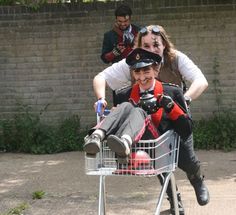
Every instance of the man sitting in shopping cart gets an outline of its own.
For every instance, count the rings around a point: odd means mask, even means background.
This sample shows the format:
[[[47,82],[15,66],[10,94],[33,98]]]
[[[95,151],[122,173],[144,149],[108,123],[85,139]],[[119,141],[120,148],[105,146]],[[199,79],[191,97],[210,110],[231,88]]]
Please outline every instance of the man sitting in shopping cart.
[[[129,102],[124,102],[116,107],[114,110],[99,123],[89,131],[89,136],[85,137],[84,150],[88,156],[95,156],[101,149],[101,142],[105,139],[107,139],[107,145],[117,155],[119,163],[127,163],[131,152],[131,146],[136,143],[141,139],[155,139],[167,130],[172,129],[178,133],[183,140],[186,140],[192,132],[192,121],[187,112],[186,105],[182,91],[178,86],[161,82],[156,79],[159,69],[161,58],[158,54],[153,53],[140,48],[137,48],[132,51],[126,59],[126,63],[130,66],[130,70],[135,82],[135,84],[121,96],[129,98]],[[106,103],[99,99],[95,107],[98,111],[98,105],[102,105],[102,111],[106,107]]]

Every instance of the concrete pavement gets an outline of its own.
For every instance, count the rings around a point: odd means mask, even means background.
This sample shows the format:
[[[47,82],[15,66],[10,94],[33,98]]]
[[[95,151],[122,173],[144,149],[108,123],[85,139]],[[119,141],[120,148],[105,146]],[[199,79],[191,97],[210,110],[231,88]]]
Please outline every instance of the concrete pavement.
[[[68,152],[51,155],[35,155],[4,153],[0,153],[0,215],[6,214],[9,210],[18,206],[23,203],[27,204],[28,208],[21,213],[27,215],[93,215],[97,214],[98,208],[98,194],[99,176],[85,176],[84,165],[84,154],[81,152]],[[234,215],[236,210],[236,152],[230,152],[226,153],[217,151],[196,151],[202,163],[203,170],[206,176],[206,183],[209,189],[211,197],[210,203],[203,207],[198,205],[196,201],[193,189],[183,172],[178,169],[175,173],[180,192],[181,192],[186,215]],[[107,213],[109,215],[129,214],[130,215],[145,215],[154,214],[158,195],[160,190],[160,186],[156,177],[147,178],[135,177],[117,177],[106,177]],[[38,190],[44,190],[46,194],[43,199],[32,199],[32,193]],[[169,214],[168,210],[169,204],[165,200],[162,209],[161,215]]]

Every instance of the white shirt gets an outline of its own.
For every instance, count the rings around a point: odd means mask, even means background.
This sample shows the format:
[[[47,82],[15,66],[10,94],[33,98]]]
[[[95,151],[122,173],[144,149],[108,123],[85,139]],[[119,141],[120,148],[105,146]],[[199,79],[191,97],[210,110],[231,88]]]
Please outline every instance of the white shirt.
[[[103,77],[106,81],[110,88],[113,90],[119,89],[123,87],[131,84],[131,79],[129,66],[126,63],[126,59],[125,59],[113,64],[98,74],[98,76]],[[202,79],[206,80],[203,74],[199,68],[193,62],[188,56],[181,52],[176,50],[177,57],[178,61],[178,67],[179,71],[183,78],[191,83],[194,81],[198,79]]]

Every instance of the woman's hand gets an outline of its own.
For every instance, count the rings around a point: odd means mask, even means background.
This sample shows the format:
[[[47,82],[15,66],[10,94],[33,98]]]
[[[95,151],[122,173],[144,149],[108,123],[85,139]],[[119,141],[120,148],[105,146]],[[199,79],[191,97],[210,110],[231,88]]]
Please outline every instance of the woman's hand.
[[[94,107],[96,114],[97,112],[99,116],[102,116],[105,109],[107,105],[107,101],[103,98],[100,99],[96,102],[94,103]]]

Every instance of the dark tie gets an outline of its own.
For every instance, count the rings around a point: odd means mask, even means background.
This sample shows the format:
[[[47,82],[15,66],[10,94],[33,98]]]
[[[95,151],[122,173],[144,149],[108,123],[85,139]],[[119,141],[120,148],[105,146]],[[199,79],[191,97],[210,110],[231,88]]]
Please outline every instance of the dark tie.
[[[154,95],[154,90],[146,90],[148,91],[140,92],[140,97],[144,95],[150,94]]]

